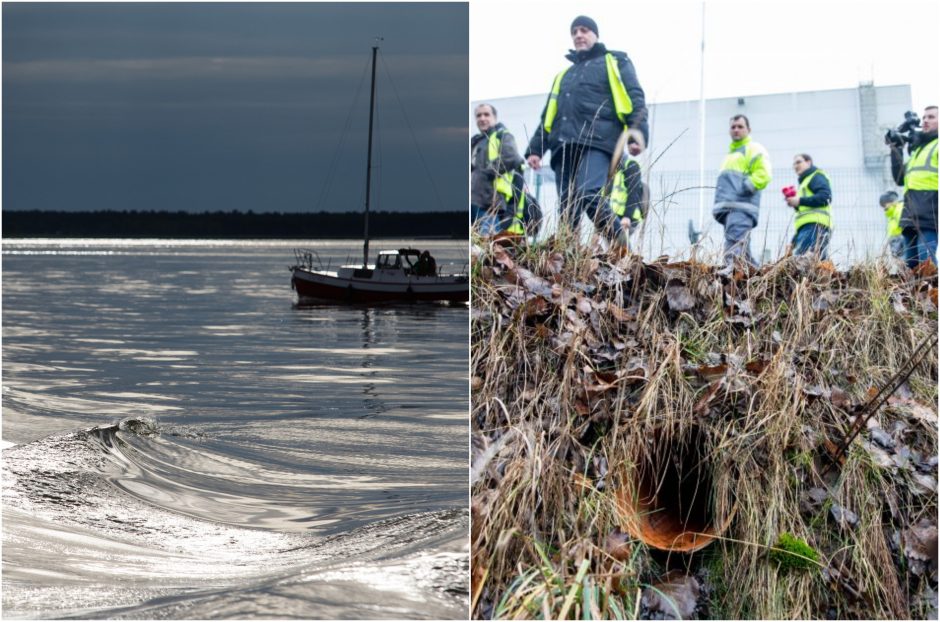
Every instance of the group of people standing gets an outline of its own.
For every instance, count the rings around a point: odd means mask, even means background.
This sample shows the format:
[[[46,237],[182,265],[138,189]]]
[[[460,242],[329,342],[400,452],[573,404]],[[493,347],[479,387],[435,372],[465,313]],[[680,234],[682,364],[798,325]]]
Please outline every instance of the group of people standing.
[[[570,25],[573,48],[566,57],[572,63],[555,77],[537,130],[521,156],[512,136],[498,120],[496,108],[485,102],[473,110],[479,132],[471,140],[471,212],[478,231],[485,236],[500,232],[522,235],[526,232],[525,191],[522,174],[525,164],[537,172],[543,164],[542,156],[548,151],[558,193],[560,222],[575,228],[585,212],[613,245],[628,247],[630,233],[645,216],[648,196],[636,157],[645,149],[649,137],[645,96],[632,62],[624,52],[608,50],[599,40],[597,23],[587,16],[577,16]],[[901,148],[891,145],[892,175],[904,189],[903,199],[881,196],[893,238],[892,247],[912,267],[930,258],[936,265],[937,235],[937,106],[928,106],[923,114],[923,131],[917,133],[909,147],[911,157],[905,164]],[[743,114],[730,118],[731,145],[719,171],[712,214],[724,228],[724,260],[728,268],[736,263],[755,264],[750,248],[750,234],[758,223],[762,191],[771,183],[771,163],[767,150],[752,138],[750,120]],[[799,185],[784,189],[785,201],[794,211],[795,234],[790,249],[795,254],[813,253],[827,259],[831,228],[832,187],[828,175],[816,166],[810,154],[800,153],[792,161]],[[622,151],[624,155],[614,168],[610,164]]]

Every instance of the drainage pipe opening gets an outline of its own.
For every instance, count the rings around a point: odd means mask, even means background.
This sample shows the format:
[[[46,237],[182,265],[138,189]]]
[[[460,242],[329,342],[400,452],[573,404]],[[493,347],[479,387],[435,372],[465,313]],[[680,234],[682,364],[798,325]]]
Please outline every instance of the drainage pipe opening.
[[[635,469],[626,474],[627,479],[618,494],[618,505],[624,528],[628,533],[652,547],[663,550],[681,552],[692,552],[707,546],[727,527],[728,520],[720,529],[715,525],[713,481],[703,435],[699,428],[693,428],[679,435],[674,435],[664,430],[657,431],[648,453]]]

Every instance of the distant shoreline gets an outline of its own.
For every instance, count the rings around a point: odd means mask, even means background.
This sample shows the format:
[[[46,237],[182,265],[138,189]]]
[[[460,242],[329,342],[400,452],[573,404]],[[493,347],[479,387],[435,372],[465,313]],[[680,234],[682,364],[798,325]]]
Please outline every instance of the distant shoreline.
[[[125,238],[200,239],[361,239],[363,235],[363,215],[359,212],[265,213],[222,211],[197,213],[158,211],[77,211],[3,210],[2,215],[2,237],[6,239],[31,238]],[[370,239],[467,239],[470,231],[467,211],[435,212],[381,212],[370,212],[369,229]]]

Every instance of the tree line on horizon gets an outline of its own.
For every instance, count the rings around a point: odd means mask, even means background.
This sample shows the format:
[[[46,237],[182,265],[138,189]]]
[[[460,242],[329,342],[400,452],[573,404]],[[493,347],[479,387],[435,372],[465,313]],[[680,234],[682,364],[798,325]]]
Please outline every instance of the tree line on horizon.
[[[329,238],[362,238],[364,230],[362,212],[266,213],[223,211],[197,213],[161,211],[47,211],[43,210],[15,211],[4,210],[2,214],[2,236],[6,238],[51,237],[148,238],[306,239]],[[467,211],[437,212],[395,212],[377,211],[369,214],[369,238],[404,238],[425,237],[465,239],[469,236],[469,220]]]

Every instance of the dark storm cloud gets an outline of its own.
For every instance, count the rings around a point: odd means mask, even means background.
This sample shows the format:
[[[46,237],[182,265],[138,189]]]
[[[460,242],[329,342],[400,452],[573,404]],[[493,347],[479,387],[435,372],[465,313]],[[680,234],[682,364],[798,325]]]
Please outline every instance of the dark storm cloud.
[[[379,104],[376,166],[381,190],[377,209],[400,210],[463,209],[466,201],[467,8],[465,4],[3,4],[3,209],[130,209],[296,211],[316,209],[355,210],[362,206],[368,102],[368,68],[373,37],[383,35],[378,72]]]

